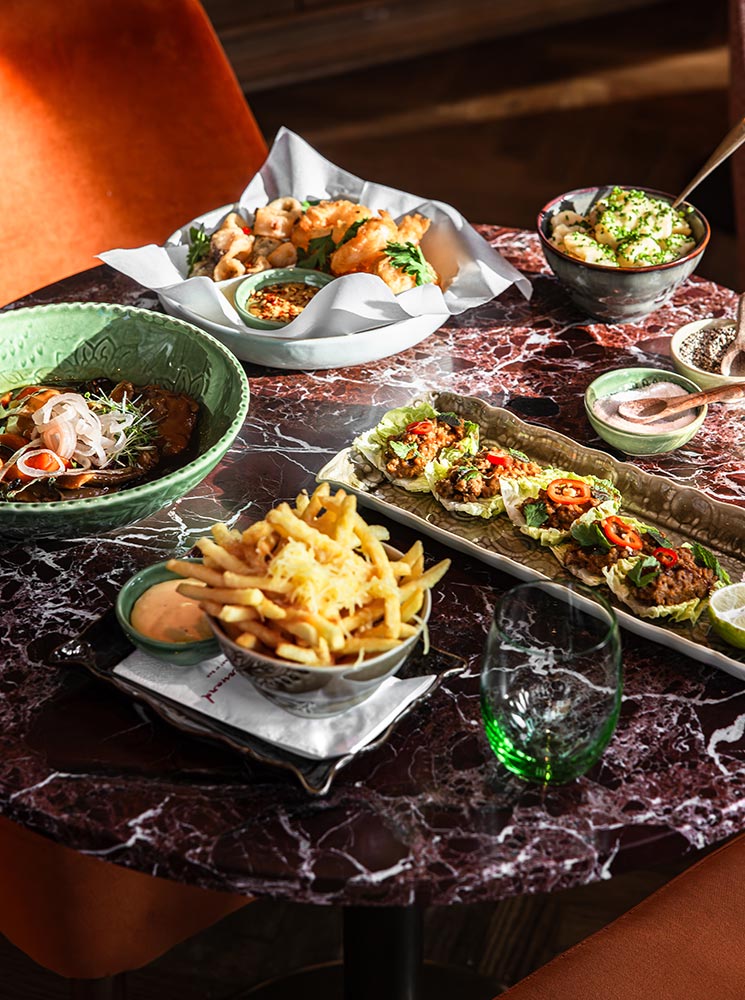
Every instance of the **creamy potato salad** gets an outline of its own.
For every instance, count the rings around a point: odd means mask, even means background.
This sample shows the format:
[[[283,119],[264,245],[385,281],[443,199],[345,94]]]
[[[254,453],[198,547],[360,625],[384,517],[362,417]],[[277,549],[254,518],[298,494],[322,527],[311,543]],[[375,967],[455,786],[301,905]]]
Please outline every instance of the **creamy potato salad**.
[[[585,262],[611,267],[644,267],[673,261],[689,253],[696,243],[684,212],[672,208],[670,204],[637,190],[614,187],[609,194],[595,204],[586,217],[570,210],[560,211],[551,218],[552,233],[551,241],[558,250]]]

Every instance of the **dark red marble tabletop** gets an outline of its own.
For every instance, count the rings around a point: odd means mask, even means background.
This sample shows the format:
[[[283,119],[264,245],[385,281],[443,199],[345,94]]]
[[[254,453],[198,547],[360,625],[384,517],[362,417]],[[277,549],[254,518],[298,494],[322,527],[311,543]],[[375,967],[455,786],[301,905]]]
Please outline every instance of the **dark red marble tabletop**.
[[[412,350],[368,366],[308,374],[248,367],[253,401],[246,425],[220,467],[188,497],[151,518],[103,537],[2,547],[0,554],[0,809],[7,817],[85,853],[150,873],[213,888],[319,903],[445,903],[493,900],[511,894],[553,890],[603,878],[638,865],[665,861],[713,844],[745,828],[745,691],[741,681],[624,632],[625,694],[618,730],[598,767],[572,785],[542,791],[508,775],[491,755],[482,732],[478,701],[478,665],[493,605],[513,579],[456,554],[446,588],[438,588],[430,626],[434,644],[467,657],[468,673],[446,683],[398,727],[388,744],[343,769],[327,797],[311,798],[289,774],[258,765],[215,745],[182,734],[81,670],[45,667],[40,654],[41,635],[72,636],[110,606],[121,583],[137,568],[189,548],[211,520],[231,518],[244,525],[307,486],[330,457],[389,408],[433,387],[471,394],[600,447],[582,411],[582,392],[591,379],[608,369],[630,364],[669,367],[658,340],[688,320],[734,313],[735,293],[703,280],[692,279],[667,306],[643,323],[604,328],[580,317],[544,265],[534,235],[482,226],[483,234],[534,281],[531,303],[513,291],[454,320]],[[745,504],[745,451],[741,410],[725,421],[714,412],[688,447],[670,456],[639,460],[638,465],[737,504]],[[43,290],[13,306],[91,299],[157,308],[154,295],[102,266]],[[394,545],[409,541],[407,529],[390,524]],[[441,559],[447,550],[426,541],[428,556]]]

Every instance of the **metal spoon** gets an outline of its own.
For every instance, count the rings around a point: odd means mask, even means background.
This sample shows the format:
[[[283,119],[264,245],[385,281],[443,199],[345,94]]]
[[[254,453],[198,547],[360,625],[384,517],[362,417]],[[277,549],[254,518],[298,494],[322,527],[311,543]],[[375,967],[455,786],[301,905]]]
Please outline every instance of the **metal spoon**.
[[[678,196],[672,204],[672,208],[677,208],[687,197],[704,179],[736,150],[745,140],[745,117],[739,121],[725,137],[690,183]]]
[[[745,377],[745,294],[739,297],[736,324],[736,334],[732,343],[727,349],[721,359],[721,374],[730,377]]]
[[[682,396],[668,397],[649,397],[621,402],[618,407],[618,414],[626,420],[642,424],[661,420],[708,403],[745,398],[745,384],[724,386]]]

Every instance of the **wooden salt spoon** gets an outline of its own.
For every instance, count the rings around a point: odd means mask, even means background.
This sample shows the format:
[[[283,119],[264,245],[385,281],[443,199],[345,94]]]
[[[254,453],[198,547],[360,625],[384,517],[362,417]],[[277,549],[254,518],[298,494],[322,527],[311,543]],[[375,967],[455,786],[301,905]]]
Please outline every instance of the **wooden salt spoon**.
[[[736,324],[736,334],[732,343],[727,349],[722,357],[720,368],[722,376],[735,377],[745,377],[745,294],[739,297]]]
[[[672,397],[650,397],[626,401],[619,404],[618,413],[623,419],[642,424],[664,419],[708,403],[745,398],[745,383],[738,385],[731,385],[719,387],[700,392]]]

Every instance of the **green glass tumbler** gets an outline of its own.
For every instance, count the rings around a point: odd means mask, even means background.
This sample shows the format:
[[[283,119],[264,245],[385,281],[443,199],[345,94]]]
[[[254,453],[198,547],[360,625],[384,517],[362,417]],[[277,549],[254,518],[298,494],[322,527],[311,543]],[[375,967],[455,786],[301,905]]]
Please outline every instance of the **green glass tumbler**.
[[[483,658],[481,674],[481,705],[486,735],[496,757],[513,773],[531,782],[563,784],[586,772],[599,760],[617,724],[622,692],[622,661],[618,622],[611,606],[600,594],[574,580],[525,583],[506,592],[495,611]]]

